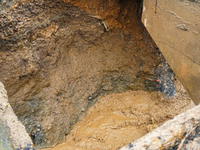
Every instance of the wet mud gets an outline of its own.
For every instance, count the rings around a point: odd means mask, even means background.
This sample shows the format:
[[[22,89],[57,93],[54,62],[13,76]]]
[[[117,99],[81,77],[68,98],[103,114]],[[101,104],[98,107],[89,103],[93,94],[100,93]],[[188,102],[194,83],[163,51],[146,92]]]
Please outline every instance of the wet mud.
[[[47,0],[47,1],[33,0],[29,1],[21,1],[9,9],[5,8],[5,12],[1,14],[0,25],[0,81],[4,84],[9,96],[9,101],[14,111],[27,130],[36,148],[51,147],[63,142],[65,136],[69,134],[75,123],[83,119],[88,109],[103,95],[114,93],[124,92],[130,90],[156,90],[155,77],[159,77],[154,72],[164,59],[159,50],[148,34],[144,27],[139,24],[134,18],[134,12],[125,13],[133,15],[128,17],[133,33],[117,27],[125,18],[121,17],[126,11],[125,6],[112,1],[107,9],[99,8],[105,10],[109,15],[113,11],[117,11],[116,16],[110,16],[100,19],[96,15],[77,7],[78,5],[67,4],[60,0]],[[106,31],[105,24],[110,27],[109,31]],[[146,78],[153,80],[146,82]],[[117,15],[120,8],[121,10],[119,16]],[[111,26],[116,26],[116,28],[111,29]],[[102,5],[94,5],[97,7]]]
[[[114,150],[118,149],[127,144],[134,141],[143,136],[168,120],[192,107],[194,105],[182,86],[179,81],[176,81],[176,88],[177,94],[170,99],[165,95],[159,92],[135,91],[130,91],[122,93],[106,95],[101,97],[101,98],[93,107],[88,110],[86,118],[82,121],[76,124],[70,134],[66,138],[66,142],[53,148],[42,149],[45,150],[107,150]]]
[[[153,91],[159,91],[164,93],[171,97],[175,94],[174,87],[174,74],[166,62],[164,58],[146,30],[140,20],[141,1],[103,0],[95,0],[91,1],[79,0],[33,0],[27,1],[17,0],[6,3],[2,2],[2,10],[0,10],[0,53],[0,79],[4,84],[8,92],[9,101],[14,111],[27,130],[36,148],[51,147],[63,142],[65,137],[73,139],[72,134],[79,139],[71,140],[71,145],[75,145],[83,149],[98,149],[98,143],[97,147],[87,146],[89,142],[86,139],[102,143],[106,146],[113,142],[103,135],[104,130],[101,131],[103,136],[91,133],[85,133],[85,137],[79,137],[75,131],[74,125],[84,119],[89,108],[93,106],[103,105],[106,108],[95,108],[97,109],[105,109],[105,113],[94,112],[93,117],[101,116],[98,129],[90,129],[98,131],[108,122],[104,119],[110,115],[111,120],[116,118],[114,127],[108,127],[111,131],[106,131],[105,134],[118,129],[125,135],[125,129],[133,127],[131,130],[138,136],[130,140],[131,141],[143,135],[153,127],[149,126],[147,131],[147,125],[156,126],[167,118],[153,122],[148,111],[153,109],[142,107],[151,105],[151,101],[146,101],[148,96],[142,98],[145,92],[141,94],[141,101],[145,99],[141,107],[137,107],[138,99],[130,95],[130,103],[123,105],[124,98],[107,100],[108,102],[101,104],[96,101],[104,101],[102,96],[134,90]],[[108,150],[123,145],[125,140],[120,140],[120,136],[115,138],[123,144],[118,145],[114,142],[113,147],[107,147]],[[119,109],[109,112],[107,106]],[[176,108],[179,103],[175,104],[170,102],[170,107]],[[162,103],[157,103],[166,107],[168,102]],[[86,141],[85,146],[81,146],[81,141]],[[146,115],[140,115],[142,110]],[[93,121],[90,116],[87,121]],[[137,99],[134,104],[132,99]],[[167,120],[172,116],[169,114]],[[18,2],[15,6],[13,2]],[[154,99],[162,99],[158,97]]]

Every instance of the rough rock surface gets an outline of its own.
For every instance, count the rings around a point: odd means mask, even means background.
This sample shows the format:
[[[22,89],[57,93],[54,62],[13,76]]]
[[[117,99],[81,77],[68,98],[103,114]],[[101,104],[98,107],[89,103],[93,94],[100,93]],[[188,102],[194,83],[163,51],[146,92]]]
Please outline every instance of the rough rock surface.
[[[14,147],[17,150],[33,150],[34,148],[31,139],[25,129],[25,128],[18,119],[14,112],[13,111],[8,101],[7,93],[5,89],[3,84],[0,81],[0,118]],[[7,145],[9,141],[5,139],[1,139],[1,143],[0,144],[3,144],[3,147],[0,146],[1,149],[5,148],[7,149],[11,147]]]
[[[4,0],[0,11],[0,79],[4,84],[8,92],[9,101],[19,119],[23,123],[37,148],[52,146],[62,142],[64,138],[70,131],[75,123],[83,119],[88,108],[94,104],[97,100],[99,95],[130,90],[147,90],[149,91],[158,90],[156,86],[156,79],[158,75],[155,70],[164,59],[162,55],[144,28],[133,18],[132,23],[130,18],[136,16],[130,15],[128,19],[122,17],[127,10],[122,8],[116,20],[124,20],[128,24],[133,34],[125,32],[121,30],[106,30],[106,22],[100,18],[92,15],[76,7],[58,0],[39,0],[21,1],[9,8],[9,3]],[[118,6],[122,5],[120,1]]]
[[[159,91],[166,94],[170,98],[176,94],[175,90],[174,79],[174,73],[166,61],[165,61],[159,65],[155,71],[157,85],[156,86]]]

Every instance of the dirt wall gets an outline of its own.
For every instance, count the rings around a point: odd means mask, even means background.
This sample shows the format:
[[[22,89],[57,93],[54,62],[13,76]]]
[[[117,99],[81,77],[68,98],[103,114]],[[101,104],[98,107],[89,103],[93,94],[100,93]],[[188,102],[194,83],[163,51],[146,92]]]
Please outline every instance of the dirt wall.
[[[53,146],[60,143],[64,140],[65,135],[69,134],[74,124],[85,117],[87,110],[91,106],[97,101],[99,96],[111,93],[121,92],[129,90],[146,90],[150,91],[159,90],[164,90],[169,87],[170,91],[174,92],[173,77],[173,73],[170,68],[163,64],[164,59],[162,55],[143,26],[137,20],[136,10],[138,10],[134,2],[125,3],[121,1],[112,1],[106,3],[107,9],[103,9],[107,15],[106,19],[89,12],[96,9],[102,10],[102,5],[98,5],[89,11],[85,11],[77,6],[80,4],[86,5],[88,1],[67,3],[57,0],[49,0],[45,1],[39,0],[21,1],[15,4],[13,0],[8,2],[1,0],[0,21],[0,79],[4,84],[8,92],[9,101],[18,117],[25,126],[28,132],[37,148]],[[158,77],[164,80],[162,83],[156,83]],[[164,77],[162,72],[169,72],[169,76]],[[170,86],[164,83],[169,81]],[[131,10],[131,5],[136,8]],[[167,86],[166,88],[159,88]]]

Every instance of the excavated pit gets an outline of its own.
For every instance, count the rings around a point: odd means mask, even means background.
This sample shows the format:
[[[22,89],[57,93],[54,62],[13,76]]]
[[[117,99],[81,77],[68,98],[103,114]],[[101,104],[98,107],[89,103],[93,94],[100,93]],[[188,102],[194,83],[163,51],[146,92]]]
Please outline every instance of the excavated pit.
[[[59,0],[32,0],[28,1],[18,1],[18,3],[1,1],[0,22],[0,79],[4,84],[8,92],[9,101],[19,119],[25,126],[27,131],[31,137],[36,148],[51,147],[63,142],[72,129],[75,124],[85,118],[87,110],[97,102],[104,95],[140,90],[149,92],[158,91],[162,92],[171,97],[175,94],[174,78],[174,74],[160,52],[148,33],[140,21],[141,13],[142,1],[138,0],[113,0],[109,1],[103,0],[92,1],[78,0],[67,0],[63,1]]]
[[[130,91],[122,93],[112,94],[104,96],[92,107],[88,110],[86,118],[85,118],[74,126],[70,134],[66,136],[65,142],[53,148],[46,148],[42,150],[116,150],[140,138],[150,132],[154,129],[161,125],[165,122],[173,118],[177,115],[194,106],[194,104],[189,97],[181,85],[180,82],[176,82],[176,89],[178,94],[169,100],[165,95],[157,92],[137,91]]]

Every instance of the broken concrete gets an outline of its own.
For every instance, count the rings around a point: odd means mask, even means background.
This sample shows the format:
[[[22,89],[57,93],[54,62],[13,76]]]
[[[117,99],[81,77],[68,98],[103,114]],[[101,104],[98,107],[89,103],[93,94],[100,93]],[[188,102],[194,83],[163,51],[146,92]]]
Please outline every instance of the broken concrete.
[[[200,103],[200,68],[200,23],[200,4],[199,0],[167,0],[169,1],[161,0],[143,0],[143,6],[142,21],[162,53],[173,70],[187,91],[190,96],[196,104]]]
[[[16,150],[34,150],[33,144],[30,137],[29,136],[25,129],[25,128],[18,119],[14,112],[13,111],[8,101],[7,93],[5,89],[3,84],[0,81],[0,119],[5,128],[10,139],[15,149]],[[0,147],[2,147],[8,149],[12,149],[12,146],[10,142],[9,144],[9,139],[4,136],[2,140],[1,138],[1,143]],[[1,129],[2,131],[2,126]]]

